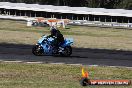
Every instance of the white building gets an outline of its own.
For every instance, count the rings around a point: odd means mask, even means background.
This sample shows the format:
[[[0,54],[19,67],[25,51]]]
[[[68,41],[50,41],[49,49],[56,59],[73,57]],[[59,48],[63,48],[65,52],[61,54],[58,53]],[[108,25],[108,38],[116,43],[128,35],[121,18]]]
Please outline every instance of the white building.
[[[10,15],[21,16],[36,17],[53,18],[63,19],[80,20],[96,21],[107,22],[111,22],[128,23],[132,23],[132,10],[116,9],[112,9],[96,8],[79,7],[57,6],[49,5],[28,4],[22,3],[14,3],[4,2],[0,2],[0,14],[5,15]]]

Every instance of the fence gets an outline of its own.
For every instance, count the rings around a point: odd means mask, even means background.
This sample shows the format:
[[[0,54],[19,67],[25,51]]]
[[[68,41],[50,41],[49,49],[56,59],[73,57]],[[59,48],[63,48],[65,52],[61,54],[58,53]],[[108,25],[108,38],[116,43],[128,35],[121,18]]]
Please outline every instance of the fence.
[[[68,25],[73,25],[86,26],[91,26],[104,27],[118,28],[125,28],[132,29],[132,23],[124,23],[110,22],[106,22],[94,21],[90,21],[82,20],[84,21],[80,20],[75,20],[71,21]]]

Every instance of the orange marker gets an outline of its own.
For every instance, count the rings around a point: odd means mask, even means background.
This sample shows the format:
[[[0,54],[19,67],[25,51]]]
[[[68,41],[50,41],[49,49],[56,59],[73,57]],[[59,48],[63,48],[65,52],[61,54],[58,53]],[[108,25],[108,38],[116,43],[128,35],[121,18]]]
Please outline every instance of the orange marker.
[[[85,73],[84,68],[82,68],[82,77],[80,83],[82,86],[93,85],[130,85],[131,83],[131,81],[129,80],[91,80],[88,78],[89,76],[88,72],[86,72]]]

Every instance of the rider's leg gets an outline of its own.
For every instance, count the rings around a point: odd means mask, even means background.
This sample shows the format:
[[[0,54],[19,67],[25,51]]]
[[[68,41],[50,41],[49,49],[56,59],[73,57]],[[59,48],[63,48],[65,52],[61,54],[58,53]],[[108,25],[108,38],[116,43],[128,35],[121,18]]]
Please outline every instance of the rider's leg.
[[[53,41],[52,47],[53,45],[53,53],[58,53],[58,43],[56,39]]]

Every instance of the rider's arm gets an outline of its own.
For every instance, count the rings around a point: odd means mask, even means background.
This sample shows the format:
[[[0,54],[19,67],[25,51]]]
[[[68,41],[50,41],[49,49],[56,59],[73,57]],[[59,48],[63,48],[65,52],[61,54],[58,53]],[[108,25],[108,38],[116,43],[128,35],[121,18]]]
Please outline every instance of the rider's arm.
[[[52,36],[52,35],[48,35],[47,38],[53,37]]]

